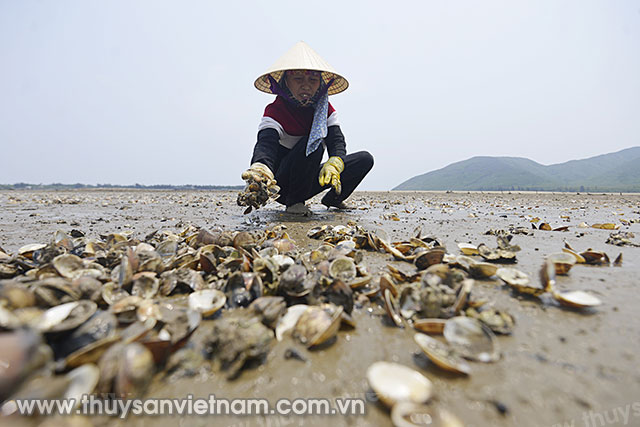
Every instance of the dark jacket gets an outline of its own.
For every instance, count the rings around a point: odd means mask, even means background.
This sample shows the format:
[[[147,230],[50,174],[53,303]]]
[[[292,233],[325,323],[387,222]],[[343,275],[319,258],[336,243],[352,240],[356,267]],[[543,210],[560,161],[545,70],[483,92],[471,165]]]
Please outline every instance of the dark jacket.
[[[277,170],[280,162],[285,155],[291,150],[280,144],[280,138],[277,130],[270,128],[258,131],[257,142],[254,148],[251,163],[259,162],[265,164],[275,173]],[[327,135],[324,140],[329,156],[337,156],[344,160],[346,153],[346,145],[345,140],[339,125],[336,125],[327,127]],[[309,136],[300,139],[296,144],[306,144]]]

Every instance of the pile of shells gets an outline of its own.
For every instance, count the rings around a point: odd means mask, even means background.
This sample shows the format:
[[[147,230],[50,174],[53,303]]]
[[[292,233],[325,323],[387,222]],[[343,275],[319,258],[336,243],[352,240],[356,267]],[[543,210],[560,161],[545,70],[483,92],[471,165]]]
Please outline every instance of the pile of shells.
[[[69,234],[57,230],[50,242],[25,245],[15,254],[2,253],[0,260],[0,341],[8,343],[0,348],[2,360],[17,361],[0,373],[0,401],[39,392],[42,383],[56,385],[44,394],[52,399],[64,395],[71,382],[65,380],[63,387],[55,381],[72,375],[75,381],[85,380],[84,393],[106,393],[133,397],[144,395],[155,373],[172,376],[194,375],[203,370],[222,371],[230,378],[238,377],[245,367],[264,361],[274,340],[292,339],[307,347],[330,345],[340,328],[352,328],[356,326],[350,315],[356,299],[375,298],[378,292],[354,242],[326,243],[311,251],[301,252],[281,225],[268,230],[242,231],[205,230],[190,226],[178,234],[159,230],[140,239],[124,233],[112,233],[93,240],[76,230]]]
[[[128,233],[111,233],[92,240],[79,230],[55,232],[50,242],[24,245],[14,255],[0,249],[0,345],[0,359],[9,362],[9,369],[0,370],[0,401],[37,396],[60,398],[72,392],[143,396],[155,375],[167,378],[222,372],[232,380],[246,368],[265,361],[274,341],[291,340],[308,348],[322,348],[336,341],[340,329],[356,327],[351,314],[355,306],[378,305],[385,323],[415,331],[414,341],[437,367],[467,375],[472,371],[467,361],[488,363],[500,360],[497,335],[512,333],[516,320],[508,313],[472,296],[476,280],[500,280],[517,292],[539,297],[548,293],[561,304],[580,309],[598,306],[602,302],[586,292],[557,290],[556,275],[566,275],[575,264],[609,265],[608,255],[591,250],[578,253],[568,246],[544,260],[539,283],[532,282],[527,274],[504,264],[513,264],[519,247],[511,243],[512,234],[496,233],[497,247],[459,243],[460,255],[448,253],[442,241],[417,229],[409,239],[391,242],[385,232],[352,224],[334,226],[325,225],[308,230],[307,236],[324,241],[314,250],[301,251],[282,225],[263,230],[243,231],[205,230],[191,225],[180,232],[156,231],[140,239]],[[424,405],[430,395],[420,384],[422,396],[417,402],[396,396],[383,376],[395,367],[385,365],[369,371],[369,382],[397,419],[434,408]],[[372,274],[363,262],[363,250],[389,253],[395,260],[410,263],[414,269],[409,274],[390,264],[382,271]],[[397,372],[397,378],[410,378],[413,373]],[[429,415],[447,418],[446,410]]]
[[[280,190],[279,186],[276,185],[276,180],[270,179],[259,173],[250,170],[243,173],[242,178],[246,181],[246,185],[242,192],[238,192],[237,201],[238,206],[247,206],[247,208],[244,212],[244,214],[249,214],[254,208],[257,209],[265,205],[271,200],[275,199]]]

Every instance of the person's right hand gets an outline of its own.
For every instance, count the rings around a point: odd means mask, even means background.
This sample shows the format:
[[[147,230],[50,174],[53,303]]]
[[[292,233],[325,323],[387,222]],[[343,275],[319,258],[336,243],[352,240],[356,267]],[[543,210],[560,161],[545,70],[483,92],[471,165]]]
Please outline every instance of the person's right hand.
[[[247,170],[242,173],[242,179],[248,182],[251,181],[266,181],[267,185],[275,184],[275,179],[273,173],[268,166],[260,162],[256,162],[251,165]],[[273,183],[269,182],[273,180]]]
[[[269,167],[262,163],[256,162],[251,165],[249,169],[242,173],[241,178],[247,182],[244,190],[238,194],[237,203],[240,206],[248,206],[244,213],[249,214],[253,208],[258,208],[264,205],[270,200],[276,197],[280,189],[276,184],[275,177]]]

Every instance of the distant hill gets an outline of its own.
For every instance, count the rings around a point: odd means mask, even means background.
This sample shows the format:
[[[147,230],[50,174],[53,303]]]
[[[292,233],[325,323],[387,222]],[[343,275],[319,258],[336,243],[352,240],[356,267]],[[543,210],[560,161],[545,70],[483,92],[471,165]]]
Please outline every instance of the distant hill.
[[[397,186],[391,190],[464,190],[475,191],[508,190],[553,191],[595,191],[618,192],[640,192],[640,147],[634,147],[623,150],[580,160],[574,160],[563,163],[546,166],[525,158],[513,157],[497,157],[479,156],[451,164],[441,169],[416,176]]]

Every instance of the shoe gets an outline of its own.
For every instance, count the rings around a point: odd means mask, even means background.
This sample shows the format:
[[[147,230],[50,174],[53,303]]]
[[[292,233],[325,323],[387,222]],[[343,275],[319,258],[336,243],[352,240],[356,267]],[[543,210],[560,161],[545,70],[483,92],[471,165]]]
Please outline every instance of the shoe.
[[[286,207],[286,212],[288,213],[306,216],[311,216],[312,212],[304,203],[300,202],[293,205],[289,206]]]
[[[327,200],[323,197],[322,201],[320,202],[328,208],[326,209],[331,209],[329,208],[333,207],[339,210],[352,210],[353,208],[345,204],[344,201],[337,202],[333,201],[331,202]]]

